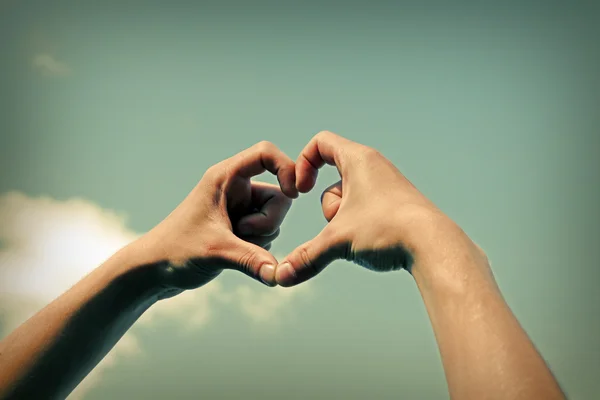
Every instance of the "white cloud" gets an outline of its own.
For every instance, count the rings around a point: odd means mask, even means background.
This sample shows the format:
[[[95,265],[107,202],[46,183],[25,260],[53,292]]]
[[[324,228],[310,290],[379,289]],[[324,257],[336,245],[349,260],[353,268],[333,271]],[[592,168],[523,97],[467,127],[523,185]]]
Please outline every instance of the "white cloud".
[[[39,71],[42,75],[47,76],[65,76],[71,74],[71,68],[66,64],[58,60],[53,56],[47,53],[41,53],[34,56],[32,63],[34,68]]]
[[[105,210],[85,200],[73,199],[66,201],[57,201],[48,197],[30,198],[20,193],[13,192],[0,196],[0,238],[7,246],[0,250],[0,293],[4,295],[17,296],[24,296],[38,300],[45,304],[60,294],[126,244],[135,239],[138,235],[125,227],[125,217],[114,212]]]
[[[140,235],[127,228],[125,216],[102,208],[86,200],[78,199],[60,201],[47,197],[32,198],[17,192],[11,192],[0,196],[0,242],[4,247],[0,248],[0,317],[3,323],[4,332],[0,332],[3,337],[71,286],[122,247]],[[306,295],[309,291],[307,285],[291,289],[277,288],[269,289],[252,282],[227,291],[218,279],[197,290],[187,291],[173,298],[161,301],[144,314],[135,325],[141,327],[148,326],[161,319],[175,320],[185,329],[191,331],[203,328],[211,319],[215,304],[238,308],[251,322],[270,327],[279,320],[280,314],[298,294]],[[85,379],[71,395],[71,399],[81,399],[86,392],[100,381],[103,370],[114,365],[120,357],[126,357],[142,354],[136,335],[130,331],[126,333],[113,349]]]
[[[292,300],[300,294],[304,296],[308,295],[308,285],[300,285],[292,288],[286,288],[278,287],[258,293],[249,286],[238,286],[233,296],[233,302],[239,306],[244,314],[256,323],[265,323],[274,324],[280,320],[272,317],[283,313]]]

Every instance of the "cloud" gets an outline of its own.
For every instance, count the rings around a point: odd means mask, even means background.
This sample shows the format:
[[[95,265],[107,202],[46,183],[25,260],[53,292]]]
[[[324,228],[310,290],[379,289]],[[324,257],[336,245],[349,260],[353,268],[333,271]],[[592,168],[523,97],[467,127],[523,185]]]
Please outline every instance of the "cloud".
[[[137,238],[139,234],[126,227],[127,220],[124,214],[104,209],[93,203],[82,199],[73,199],[61,201],[47,197],[32,198],[17,192],[11,192],[0,196],[0,303],[1,337],[3,337],[67,289],[125,245]],[[235,308],[252,323],[271,328],[278,321],[283,310],[297,297],[305,298],[310,292],[307,285],[290,288],[266,288],[252,281],[227,291],[218,279],[197,290],[187,291],[173,298],[161,301],[145,313],[135,325],[141,328],[148,327],[160,320],[173,320],[189,332],[201,329],[210,322],[217,304]],[[69,398],[80,399],[101,380],[102,371],[117,364],[119,359],[144,354],[133,331],[129,331],[75,390]]]
[[[49,54],[45,53],[41,53],[34,56],[32,63],[34,68],[39,71],[42,75],[47,76],[65,76],[71,74],[71,68],[66,64],[58,60],[53,56]]]

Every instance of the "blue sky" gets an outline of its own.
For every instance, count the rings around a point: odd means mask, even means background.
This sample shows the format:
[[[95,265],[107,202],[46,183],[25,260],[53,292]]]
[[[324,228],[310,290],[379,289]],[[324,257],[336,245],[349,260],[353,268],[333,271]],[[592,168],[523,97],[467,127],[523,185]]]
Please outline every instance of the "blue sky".
[[[486,251],[505,297],[572,399],[587,398],[600,391],[600,326],[597,315],[599,273],[597,263],[599,185],[598,84],[597,9],[575,5],[538,8],[520,3],[474,8],[459,3],[454,7],[403,6],[389,2],[338,5],[222,2],[145,2],[5,1],[0,3],[0,226],[0,329],[3,335],[122,245],[157,224],[181,201],[209,166],[259,141],[270,140],[294,158],[316,132],[326,129],[379,149]],[[378,274],[338,261],[316,278],[296,289],[269,289],[231,271],[206,287],[160,305],[137,324],[75,396],[86,399],[123,398],[298,398],[447,398],[443,372],[431,328],[415,284],[406,272]],[[280,257],[317,233],[326,224],[319,207],[320,192],[338,178],[333,168],[322,171],[316,189],[296,200],[271,251]]]

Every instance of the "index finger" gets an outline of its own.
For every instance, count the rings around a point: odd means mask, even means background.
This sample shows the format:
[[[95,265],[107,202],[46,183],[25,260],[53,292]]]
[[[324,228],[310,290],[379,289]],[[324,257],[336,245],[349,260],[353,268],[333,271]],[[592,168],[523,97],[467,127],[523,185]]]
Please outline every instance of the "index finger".
[[[276,175],[282,191],[285,195],[291,198],[298,198],[298,192],[295,185],[295,165],[291,158],[281,151],[278,147],[271,143],[266,141],[262,141],[239,153],[227,160],[227,162],[232,169],[233,173],[244,178],[250,178],[266,171]]]
[[[344,178],[346,163],[344,159],[344,154],[349,149],[360,144],[328,131],[323,131],[315,135],[304,148],[301,153],[296,162],[296,186],[300,192],[305,193],[311,190],[315,185],[319,169],[325,164],[336,166],[341,177]]]

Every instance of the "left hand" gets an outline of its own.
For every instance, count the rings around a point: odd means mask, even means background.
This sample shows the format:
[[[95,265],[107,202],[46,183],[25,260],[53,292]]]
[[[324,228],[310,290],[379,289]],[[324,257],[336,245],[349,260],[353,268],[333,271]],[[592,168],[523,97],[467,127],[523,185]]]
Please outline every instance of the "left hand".
[[[142,245],[159,263],[159,283],[167,298],[186,289],[194,289],[207,283],[219,275],[223,269],[236,269],[269,286],[276,286],[274,271],[277,261],[268,251],[270,244],[279,234],[279,227],[291,205],[291,199],[299,196],[295,184],[295,163],[270,142],[261,142],[209,168],[197,185],[178,207],[164,220],[140,239]],[[250,181],[251,177],[260,174],[266,170],[276,175],[280,186]]]

